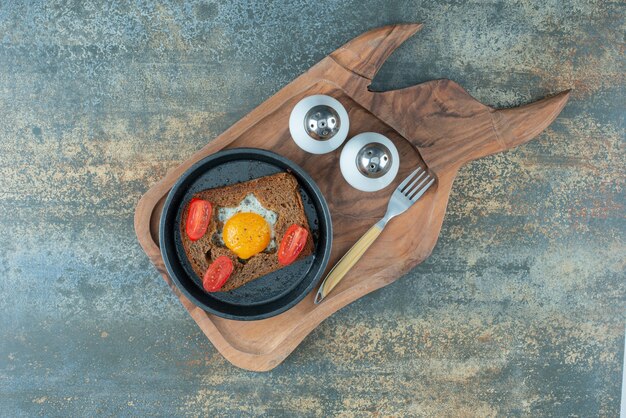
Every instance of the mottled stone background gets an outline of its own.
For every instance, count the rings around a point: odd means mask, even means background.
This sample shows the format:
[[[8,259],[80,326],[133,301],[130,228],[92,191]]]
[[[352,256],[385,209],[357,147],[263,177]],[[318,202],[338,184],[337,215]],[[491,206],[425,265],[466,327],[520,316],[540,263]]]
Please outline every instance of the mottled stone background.
[[[2,1],[0,9],[0,416],[186,415],[427,416],[614,416],[618,415],[626,304],[625,133],[624,3],[620,1],[447,1],[221,2],[130,2]],[[443,76],[458,81],[482,102],[496,106],[516,106],[567,88],[575,88],[568,106],[544,134],[519,149],[475,162],[459,172],[437,248],[426,262],[394,284],[347,307],[321,325],[282,365],[264,375],[239,370],[224,360],[203,335],[141,251],[133,232],[133,212],[140,195],[167,172],[302,72],[349,39],[373,27],[396,22],[425,22],[425,28],[390,57],[372,85],[378,90],[395,89]]]

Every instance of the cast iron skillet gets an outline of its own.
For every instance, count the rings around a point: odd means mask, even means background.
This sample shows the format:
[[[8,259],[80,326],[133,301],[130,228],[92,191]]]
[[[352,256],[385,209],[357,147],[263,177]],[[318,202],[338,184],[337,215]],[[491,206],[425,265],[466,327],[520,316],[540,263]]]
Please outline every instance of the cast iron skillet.
[[[265,150],[250,148],[238,148],[218,152],[196,163],[179,178],[167,196],[160,220],[160,249],[168,274],[184,294],[199,307],[209,312],[228,319],[245,320],[260,320],[277,315],[292,307],[305,297],[317,284],[328,262],[332,243],[332,226],[328,205],[313,179],[301,168],[286,158]],[[285,171],[296,176],[315,245],[314,254],[229,292],[208,293],[204,291],[200,278],[194,273],[182,247],[180,225],[182,212],[194,194],[202,190],[241,182]]]

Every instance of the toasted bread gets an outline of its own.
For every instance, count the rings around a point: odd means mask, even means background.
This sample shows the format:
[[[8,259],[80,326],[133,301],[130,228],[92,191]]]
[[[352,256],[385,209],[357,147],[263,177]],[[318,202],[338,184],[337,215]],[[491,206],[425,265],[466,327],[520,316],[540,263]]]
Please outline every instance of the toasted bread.
[[[284,172],[240,183],[202,191],[194,195],[194,197],[210,201],[213,207],[209,227],[203,237],[196,241],[191,241],[184,230],[189,210],[188,206],[184,209],[180,225],[180,231],[184,250],[194,271],[201,280],[209,265],[218,257],[224,255],[232,260],[234,268],[233,273],[219,291],[230,291],[283,267],[278,261],[276,252],[282,238],[288,227],[295,223],[307,229],[309,237],[298,259],[311,255],[314,247],[313,240],[296,179],[293,175]],[[265,208],[275,212],[278,216],[274,228],[276,248],[256,254],[247,260],[240,260],[231,250],[219,243],[214,237],[223,226],[216,216],[220,207],[236,207],[251,192]]]

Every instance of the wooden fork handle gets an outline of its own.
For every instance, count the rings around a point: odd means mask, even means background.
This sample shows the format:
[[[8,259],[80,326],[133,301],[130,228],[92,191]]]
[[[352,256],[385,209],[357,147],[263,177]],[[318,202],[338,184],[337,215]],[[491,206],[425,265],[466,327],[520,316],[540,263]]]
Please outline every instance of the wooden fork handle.
[[[330,271],[322,283],[315,298],[314,302],[317,304],[321,302],[335,287],[358,261],[382,232],[382,227],[377,224],[375,224],[358,240]]]

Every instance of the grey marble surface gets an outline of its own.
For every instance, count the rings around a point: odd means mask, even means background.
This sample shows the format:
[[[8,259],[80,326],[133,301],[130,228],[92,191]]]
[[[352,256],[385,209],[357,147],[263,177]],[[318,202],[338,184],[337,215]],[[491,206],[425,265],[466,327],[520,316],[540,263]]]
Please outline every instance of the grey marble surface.
[[[626,302],[625,137],[624,3],[619,1],[464,1],[206,2],[193,0],[182,2],[0,2],[0,342],[0,415],[5,416],[262,416],[617,416],[619,405]],[[269,373],[250,373],[231,366],[209,343],[141,251],[133,231],[133,210],[140,196],[163,175],[335,48],[368,29],[396,22],[424,22],[426,27],[391,56],[372,84],[375,90],[395,89],[437,78],[453,78],[483,103],[499,107],[519,105],[573,87],[571,100],[559,118],[536,140],[513,151],[479,160],[462,169],[455,183],[438,245],[429,259],[395,283],[343,309],[316,329],[284,363]]]

